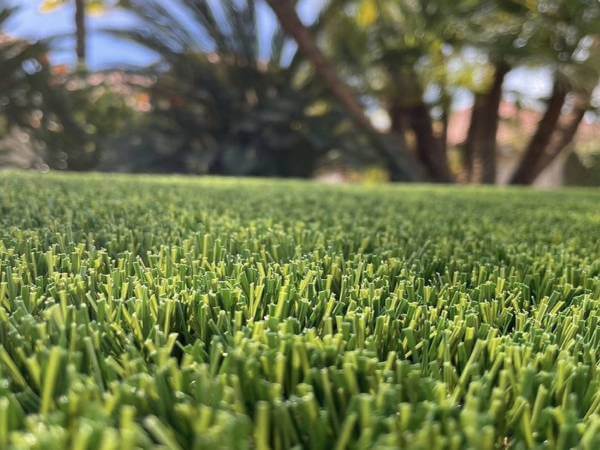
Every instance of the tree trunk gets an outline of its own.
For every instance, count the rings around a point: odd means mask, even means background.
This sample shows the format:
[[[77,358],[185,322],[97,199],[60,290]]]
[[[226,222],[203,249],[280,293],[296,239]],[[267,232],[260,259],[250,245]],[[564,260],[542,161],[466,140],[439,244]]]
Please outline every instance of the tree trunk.
[[[388,113],[390,117],[390,130],[395,134],[404,135],[408,129],[407,117],[405,115],[404,108],[399,104],[401,102],[393,101],[388,109]]]
[[[322,30],[338,13],[339,9],[343,7],[346,0],[330,0],[324,7],[316,20],[308,29],[314,39],[320,34]],[[300,64],[303,63],[302,52],[295,51],[289,66],[292,71]]]
[[[497,133],[499,121],[499,109],[502,97],[502,86],[506,75],[510,69],[504,62],[495,63],[494,79],[489,91],[484,94],[476,94],[472,110],[471,118],[465,148],[465,165],[468,181],[477,183],[494,184],[496,179],[496,163]]]
[[[302,23],[297,15],[294,5],[288,0],[266,0],[276,15],[281,26],[296,42],[300,51],[313,66],[315,71],[333,95],[344,108],[348,114],[358,126],[366,132],[372,145],[386,164],[393,180],[405,179],[410,180],[418,179],[422,176],[420,166],[400,144],[398,139],[394,146],[401,151],[395,151],[390,148],[390,139],[386,140],[370,121],[356,95],[352,90],[338,75],[336,70],[317,46],[315,41],[309,30]]]
[[[528,145],[524,155],[512,176],[510,183],[520,185],[531,184],[539,174],[538,168],[551,140],[552,136],[557,127],[566,98],[567,91],[564,85],[557,79],[554,83],[552,94],[548,101],[546,110],[542,118],[539,122],[536,130]]]
[[[560,127],[555,132],[546,150],[543,154],[538,162],[532,170],[531,177],[533,181],[566,149],[573,140],[589,106],[589,98],[578,98],[571,112]]]
[[[442,128],[440,136],[441,141],[446,153],[448,148],[448,131],[449,121],[451,113],[452,101],[451,97],[445,93],[442,100],[442,107],[441,124]]]
[[[482,132],[481,133],[484,105],[484,100],[483,95],[475,94],[473,105],[471,109],[471,116],[466,141],[464,145],[463,159],[463,163],[465,175],[465,180],[468,182],[474,182],[475,180],[474,171],[476,153],[476,149],[480,147],[479,140],[481,140]]]
[[[75,15],[76,37],[76,49],[77,61],[80,66],[84,66],[86,62],[86,42],[87,38],[86,27],[86,11],[85,0],[75,0]]]
[[[407,118],[408,125],[415,134],[416,146],[416,153],[420,162],[426,167],[431,177],[434,181],[445,182],[452,182],[452,177],[449,168],[446,151],[441,140],[436,137],[434,133],[432,120],[427,106],[421,100],[418,104],[405,108],[403,115]]]
[[[402,97],[399,96],[393,100],[388,112],[391,119],[391,128],[394,132],[402,134],[409,130],[414,133],[415,143],[415,153],[419,161],[426,169],[432,181],[441,182],[453,182],[453,177],[449,168],[446,150],[445,141],[435,134],[429,108],[424,102],[422,89],[417,80],[417,76],[411,68],[407,71],[395,72],[391,66],[388,70],[396,83],[398,92],[402,92]]]

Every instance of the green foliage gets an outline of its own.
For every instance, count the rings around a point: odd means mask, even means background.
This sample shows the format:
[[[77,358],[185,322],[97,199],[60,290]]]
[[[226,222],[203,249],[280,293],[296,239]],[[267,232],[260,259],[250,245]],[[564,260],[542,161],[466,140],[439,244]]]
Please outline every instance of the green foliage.
[[[593,88],[598,82],[598,58],[591,49],[600,29],[600,5],[595,0],[436,0],[425,2],[406,0],[342,0],[343,5],[324,28],[331,55],[341,64],[347,76],[385,107],[395,96],[408,103],[419,101],[427,88],[434,87],[439,94],[436,105],[448,100],[442,97],[454,94],[457,89],[465,88],[475,92],[487,92],[489,63],[503,62],[511,67],[526,66],[549,67],[558,71],[576,87]]]
[[[545,192],[421,187],[337,187],[259,180],[33,175],[0,173],[0,447],[12,449],[98,449],[331,448],[492,449],[503,448],[596,449],[600,444],[600,374],[598,370],[600,299],[599,193],[594,191]]]

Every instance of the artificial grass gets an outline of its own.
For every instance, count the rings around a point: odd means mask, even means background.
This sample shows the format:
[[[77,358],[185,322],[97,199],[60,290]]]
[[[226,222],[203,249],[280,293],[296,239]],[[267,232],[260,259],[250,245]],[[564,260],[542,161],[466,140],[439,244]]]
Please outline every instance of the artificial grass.
[[[227,179],[2,173],[0,177],[0,449],[188,449],[243,448],[367,449],[371,448],[450,449],[600,448],[600,191],[588,190],[537,192],[521,189],[454,188],[425,186],[335,187],[299,182]]]

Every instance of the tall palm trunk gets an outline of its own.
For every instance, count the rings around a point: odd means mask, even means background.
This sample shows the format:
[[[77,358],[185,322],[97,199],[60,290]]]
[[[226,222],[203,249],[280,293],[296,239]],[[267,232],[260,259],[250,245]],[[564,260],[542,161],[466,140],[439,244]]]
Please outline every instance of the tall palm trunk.
[[[84,66],[86,62],[87,50],[86,13],[86,9],[85,0],[75,0],[75,15],[76,37],[76,49],[77,61],[80,66]]]
[[[542,118],[539,122],[536,130],[527,147],[524,155],[512,176],[510,184],[530,184],[536,179],[540,172],[538,168],[550,143],[554,132],[558,124],[567,94],[567,89],[560,80],[556,79],[554,83],[552,94],[548,101],[546,110]]]
[[[267,0],[284,31],[294,39],[305,58],[311,62],[316,73],[341,105],[357,125],[366,132],[374,148],[386,164],[393,180],[410,180],[419,179],[422,175],[421,167],[406,150],[401,143],[401,139],[387,139],[374,126],[366,114],[357,96],[350,87],[339,77],[335,68],[325,56],[318,47],[309,29],[302,24],[297,14],[293,3],[288,0]],[[394,140],[393,149],[391,144]]]
[[[476,94],[472,110],[471,118],[465,148],[465,165],[468,181],[489,184],[495,183],[496,177],[496,165],[497,133],[499,121],[499,111],[502,95],[502,87],[505,77],[509,70],[509,66],[502,62],[495,64],[494,78],[490,90],[484,94]]]

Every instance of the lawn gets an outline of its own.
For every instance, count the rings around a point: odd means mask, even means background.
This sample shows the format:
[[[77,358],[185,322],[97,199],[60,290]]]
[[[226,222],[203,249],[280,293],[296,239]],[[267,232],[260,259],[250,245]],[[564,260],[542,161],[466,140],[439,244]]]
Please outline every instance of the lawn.
[[[276,449],[453,449],[600,448],[600,190],[532,191],[528,190],[416,186],[328,186],[295,181],[1,173],[0,178],[0,448],[17,449]]]

